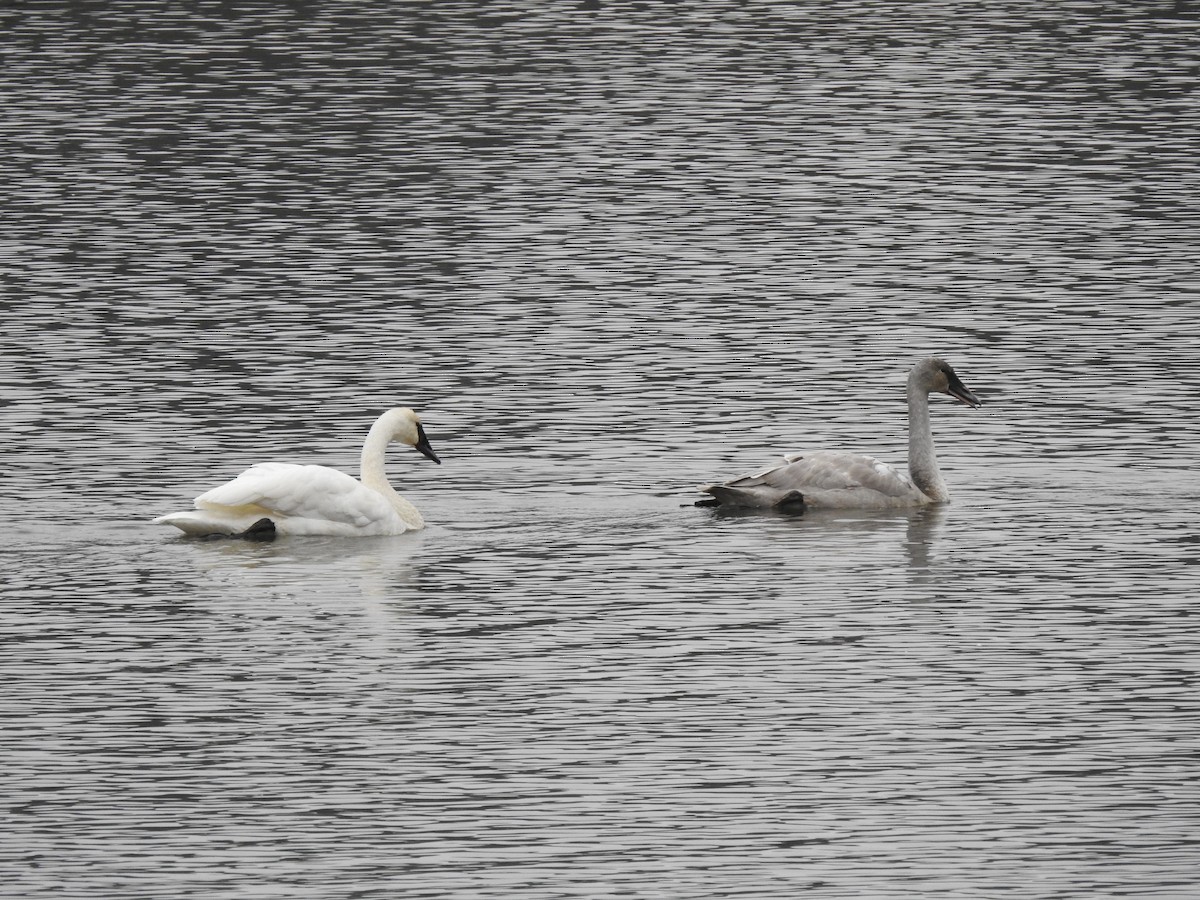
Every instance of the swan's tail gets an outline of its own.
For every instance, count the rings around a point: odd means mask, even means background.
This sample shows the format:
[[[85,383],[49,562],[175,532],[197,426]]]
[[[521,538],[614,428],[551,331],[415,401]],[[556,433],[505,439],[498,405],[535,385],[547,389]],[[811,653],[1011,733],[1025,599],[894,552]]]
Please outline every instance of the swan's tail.
[[[165,515],[152,520],[152,524],[162,524],[171,525],[194,537],[205,537],[220,536],[239,537],[251,540],[269,541],[276,537],[276,527],[272,519],[256,515],[230,515],[208,510],[193,510]]]
[[[784,491],[761,484],[754,484],[746,486],[737,486],[730,484],[708,484],[700,486],[700,490],[711,495],[712,499],[698,500],[696,506],[729,506],[747,508],[775,508],[786,509],[791,512],[802,512],[806,505],[804,494],[797,490]]]

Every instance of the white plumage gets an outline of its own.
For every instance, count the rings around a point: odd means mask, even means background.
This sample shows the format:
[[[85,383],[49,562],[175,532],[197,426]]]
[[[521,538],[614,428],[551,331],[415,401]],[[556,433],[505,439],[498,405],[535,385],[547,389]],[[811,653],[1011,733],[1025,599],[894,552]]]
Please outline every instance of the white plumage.
[[[362,450],[362,480],[356,479],[336,469],[322,466],[281,463],[263,463],[250,467],[234,479],[195,498],[193,510],[158,517],[154,523],[172,525],[195,537],[219,534],[264,538],[278,534],[348,536],[394,535],[425,527],[418,509],[391,489],[384,470],[384,457],[388,444],[394,440],[412,446],[434,462],[440,462],[430,445],[417,415],[409,408],[387,410],[372,426]]]
[[[938,469],[929,417],[929,392],[945,393],[974,408],[981,405],[944,360],[930,357],[919,361],[910,372],[907,385],[909,413],[909,475],[868,456],[840,451],[821,451],[785,456],[782,464],[720,484],[707,484],[699,488],[715,497],[704,504],[749,507],[838,508],[899,508],[946,502],[950,496]]]

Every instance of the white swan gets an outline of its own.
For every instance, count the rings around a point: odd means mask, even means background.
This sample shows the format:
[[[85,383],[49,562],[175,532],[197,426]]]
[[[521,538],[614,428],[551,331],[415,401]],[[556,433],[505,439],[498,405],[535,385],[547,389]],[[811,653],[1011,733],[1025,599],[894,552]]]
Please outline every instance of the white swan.
[[[699,488],[715,497],[698,504],[766,508],[896,508],[948,502],[950,496],[938,468],[930,425],[928,393],[942,392],[970,406],[979,407],[981,402],[965,387],[948,362],[932,357],[920,360],[908,375],[907,394],[909,413],[909,476],[867,455],[836,451],[823,451],[785,456],[783,464],[721,484],[707,484]]]
[[[269,540],[277,534],[348,536],[394,535],[425,527],[417,507],[396,493],[388,482],[383,462],[388,444],[395,440],[413,447],[434,462],[440,464],[414,410],[394,407],[380,416],[370,429],[361,454],[361,482],[336,469],[322,466],[267,463],[252,466],[234,479],[195,498],[195,509],[154,518],[153,523],[172,525],[193,536],[226,535]]]

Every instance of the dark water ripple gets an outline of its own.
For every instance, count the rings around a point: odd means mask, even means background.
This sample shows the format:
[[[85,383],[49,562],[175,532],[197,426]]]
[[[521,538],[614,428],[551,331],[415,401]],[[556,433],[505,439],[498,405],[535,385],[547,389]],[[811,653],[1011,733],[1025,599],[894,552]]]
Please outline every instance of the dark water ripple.
[[[1200,366],[1196,268],[1198,24],[1185,3],[837,4],[455,3],[288,5],[35,4],[0,11],[6,178],[0,246],[0,392],[9,568],[0,595],[4,645],[3,883],[17,896],[562,898],[566,897],[1194,897],[1198,789],[1195,475]],[[145,523],[254,461],[278,457],[355,468],[363,431],[384,406],[420,407],[444,467],[397,452],[389,466],[432,525],[405,539],[243,545],[178,541]],[[902,381],[910,359],[934,351],[950,357],[985,407],[933,410],[952,506],[910,515],[726,516],[690,507],[694,485],[808,446],[846,446],[904,460]]]

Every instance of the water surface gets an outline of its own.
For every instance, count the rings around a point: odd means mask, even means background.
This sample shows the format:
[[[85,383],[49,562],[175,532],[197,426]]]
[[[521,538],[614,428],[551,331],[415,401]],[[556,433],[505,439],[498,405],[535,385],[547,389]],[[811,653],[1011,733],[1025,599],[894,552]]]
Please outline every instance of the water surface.
[[[44,5],[3,12],[6,173],[0,259],[7,578],[0,592],[5,692],[2,872],[13,896],[577,898],[1194,897],[1200,812],[1196,598],[1200,351],[1195,274],[1198,20],[1163,3],[841,4],[724,4],[702,0],[664,10],[626,3],[350,3],[270,9]],[[397,539],[192,542],[147,522],[261,459],[317,462],[355,471],[362,437],[378,412],[401,403],[419,408],[443,467],[395,449],[389,470],[431,527]],[[735,516],[692,506],[695,484],[762,466],[780,453],[828,445],[905,461],[903,378],[915,358],[942,353],[985,404],[975,411],[934,398],[933,421],[951,506],[911,513]]]

